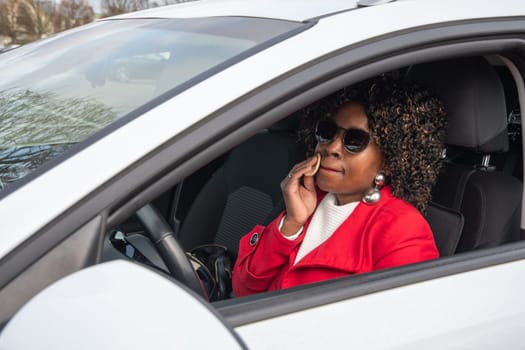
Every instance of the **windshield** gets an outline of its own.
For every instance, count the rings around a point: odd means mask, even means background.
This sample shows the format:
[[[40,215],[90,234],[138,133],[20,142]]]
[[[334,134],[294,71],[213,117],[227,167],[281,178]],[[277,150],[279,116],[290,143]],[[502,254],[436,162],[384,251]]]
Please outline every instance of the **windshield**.
[[[100,21],[57,35],[50,39],[23,46],[0,55],[0,189],[32,172],[41,165],[64,152],[73,145],[84,140],[106,126],[165,92],[172,89],[193,78],[211,74],[211,69],[227,61],[232,64],[248,50],[255,52],[258,45],[262,47],[271,40],[298,27],[299,23],[252,18],[217,17],[194,19],[126,19]]]

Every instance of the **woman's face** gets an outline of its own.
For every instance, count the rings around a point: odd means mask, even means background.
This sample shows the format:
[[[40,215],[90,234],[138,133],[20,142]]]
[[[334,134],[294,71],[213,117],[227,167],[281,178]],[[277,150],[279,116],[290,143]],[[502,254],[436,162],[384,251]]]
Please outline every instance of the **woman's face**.
[[[324,191],[334,193],[337,199],[339,205],[361,200],[364,195],[372,188],[376,174],[382,170],[383,158],[381,151],[373,139],[364,150],[358,153],[351,153],[346,150],[343,145],[343,131],[339,130],[338,134],[334,140],[328,143],[318,143],[316,147],[316,153],[320,153],[321,157],[321,165],[316,176],[316,182],[319,188]],[[357,128],[370,133],[368,126],[368,120],[362,105],[358,103],[349,103],[340,107],[334,118],[336,124],[342,129]]]

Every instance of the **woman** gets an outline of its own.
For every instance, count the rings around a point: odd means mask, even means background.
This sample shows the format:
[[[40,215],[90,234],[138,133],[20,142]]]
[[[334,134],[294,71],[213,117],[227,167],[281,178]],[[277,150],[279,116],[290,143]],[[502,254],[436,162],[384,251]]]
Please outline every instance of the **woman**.
[[[281,184],[286,210],[266,227],[258,226],[240,240],[239,254],[233,272],[233,287],[236,297],[264,291],[279,289],[432,259],[439,257],[430,227],[421,214],[430,198],[431,189],[441,166],[441,153],[443,145],[445,116],[441,103],[421,88],[388,76],[381,76],[354,87],[343,90],[308,108],[305,113],[306,141],[311,144],[314,138],[316,142],[314,156],[294,166]],[[320,166],[315,176],[309,176],[316,164],[319,154]]]

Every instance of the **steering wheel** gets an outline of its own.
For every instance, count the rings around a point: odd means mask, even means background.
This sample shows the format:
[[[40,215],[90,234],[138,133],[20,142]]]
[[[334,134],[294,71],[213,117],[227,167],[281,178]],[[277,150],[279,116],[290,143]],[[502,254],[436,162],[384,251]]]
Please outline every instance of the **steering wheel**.
[[[154,244],[158,252],[172,276],[209,301],[207,293],[196,272],[190,262],[184,250],[175,238],[172,229],[161,214],[151,204],[147,204],[135,213],[144,226],[151,240]]]

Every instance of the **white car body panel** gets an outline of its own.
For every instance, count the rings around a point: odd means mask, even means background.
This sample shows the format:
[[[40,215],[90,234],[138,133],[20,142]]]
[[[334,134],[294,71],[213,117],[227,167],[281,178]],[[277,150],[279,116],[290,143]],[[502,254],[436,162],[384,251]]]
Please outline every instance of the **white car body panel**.
[[[205,304],[180,286],[153,272],[136,264],[120,260],[97,265],[77,272],[51,285],[36,296],[19,311],[2,332],[0,339],[0,349],[47,349],[51,350],[92,349],[106,350],[124,349],[128,350],[161,349],[209,349],[220,344],[226,349],[242,349],[233,334],[211,311]]]
[[[126,14],[122,16],[128,18],[132,17],[185,18],[232,16],[257,17],[271,18],[294,21],[302,21],[317,17],[321,14],[338,12],[350,8],[356,7],[356,0],[350,0],[305,1],[301,0],[288,0],[285,2],[258,0],[260,1],[230,0],[219,1],[213,0],[202,0],[202,1],[183,3],[174,7],[161,7],[134,13]]]
[[[276,0],[224,0],[220,1],[214,0],[203,0],[185,3],[174,6],[161,7],[119,16],[118,18],[188,18],[234,16],[273,18],[294,21],[303,21],[320,16],[345,10],[355,8],[357,1],[353,0],[331,0],[320,2],[315,1],[309,2],[298,0],[291,0],[284,2]],[[449,20],[456,16],[460,18],[492,17],[514,15],[523,11],[523,3],[518,0],[505,1],[504,3],[490,2],[485,2],[481,5],[479,0],[463,0],[459,1],[449,0],[438,1],[432,0],[399,0],[389,3],[371,7],[367,10],[374,12],[374,18],[385,20],[368,26],[359,29],[365,31],[373,28],[382,28],[385,23],[402,19],[409,27],[413,26],[413,21],[430,17],[432,19],[428,23],[434,23],[434,17],[444,16],[445,20]],[[387,16],[376,15],[377,10],[386,11]],[[365,8],[361,8],[358,12],[362,15]],[[421,11],[421,9],[428,9],[428,11]],[[409,16],[416,13],[418,16]]]
[[[446,350],[461,349],[523,349],[523,340],[521,336],[525,331],[525,299],[522,294],[525,282],[517,277],[525,273],[525,261],[518,261],[397,288],[335,303],[235,328],[250,349],[325,349],[330,348],[363,349]],[[486,288],[489,280],[492,288]]]
[[[1,235],[0,258],[64,211],[130,165],[171,138],[185,128],[248,92],[282,75],[299,66],[338,49],[370,38],[413,27],[456,20],[525,14],[525,7],[522,0],[507,0],[504,6],[500,3],[488,3],[482,7],[474,7],[477,1],[469,0],[462,3],[462,7],[455,6],[455,1],[400,1],[385,5],[360,9],[325,18],[312,28],[263,51],[219,73],[155,108],[59,165],[0,201],[0,219],[4,224]],[[174,120],[171,113],[175,110],[184,111],[185,119]],[[31,216],[26,217],[23,221],[10,219],[22,212],[30,212]],[[380,23],[370,25],[369,18],[384,18]],[[91,174],[80,182],[74,180],[85,173]],[[33,198],[46,198],[47,202],[44,206]],[[348,30],[349,23],[360,30]],[[413,16],[403,16],[410,12]]]
[[[4,198],[0,202],[1,241],[0,258],[8,254],[25,240],[83,198],[188,127],[249,92],[311,61],[344,47],[397,31],[446,22],[512,16],[525,16],[525,2],[521,0],[493,2],[438,0],[401,0],[389,4],[346,12],[322,19],[312,28],[263,51],[207,79],[118,129]],[[237,327],[235,331],[250,349],[317,349],[321,348],[378,349],[524,349],[521,337],[525,330],[525,300],[521,294],[525,284],[518,276],[525,274],[525,260],[519,260],[370,294]],[[10,320],[0,336],[0,349],[103,349],[216,348],[233,349],[242,348],[226,326],[194,295],[158,274],[136,264],[119,260],[87,268],[54,283],[33,298]],[[322,2],[309,4],[299,12],[300,1],[203,1],[119,16],[123,18],[159,17],[183,18],[232,15],[304,20],[313,16]],[[340,7],[343,1],[331,1],[329,6],[333,10]],[[175,119],[173,111],[183,111],[184,118]]]
[[[400,349],[523,349],[521,335],[525,330],[525,301],[520,293],[525,284],[514,277],[525,272],[525,261],[517,261],[367,295],[239,327],[234,330],[249,349],[308,349],[333,348]],[[32,299],[13,318],[0,335],[0,348],[5,349],[131,349],[162,349],[166,348],[197,349],[213,346],[228,349],[240,348],[232,334],[208,308],[192,294],[157,274],[133,263],[122,261],[113,261],[82,270],[51,285]],[[486,289],[488,279],[495,288]]]

